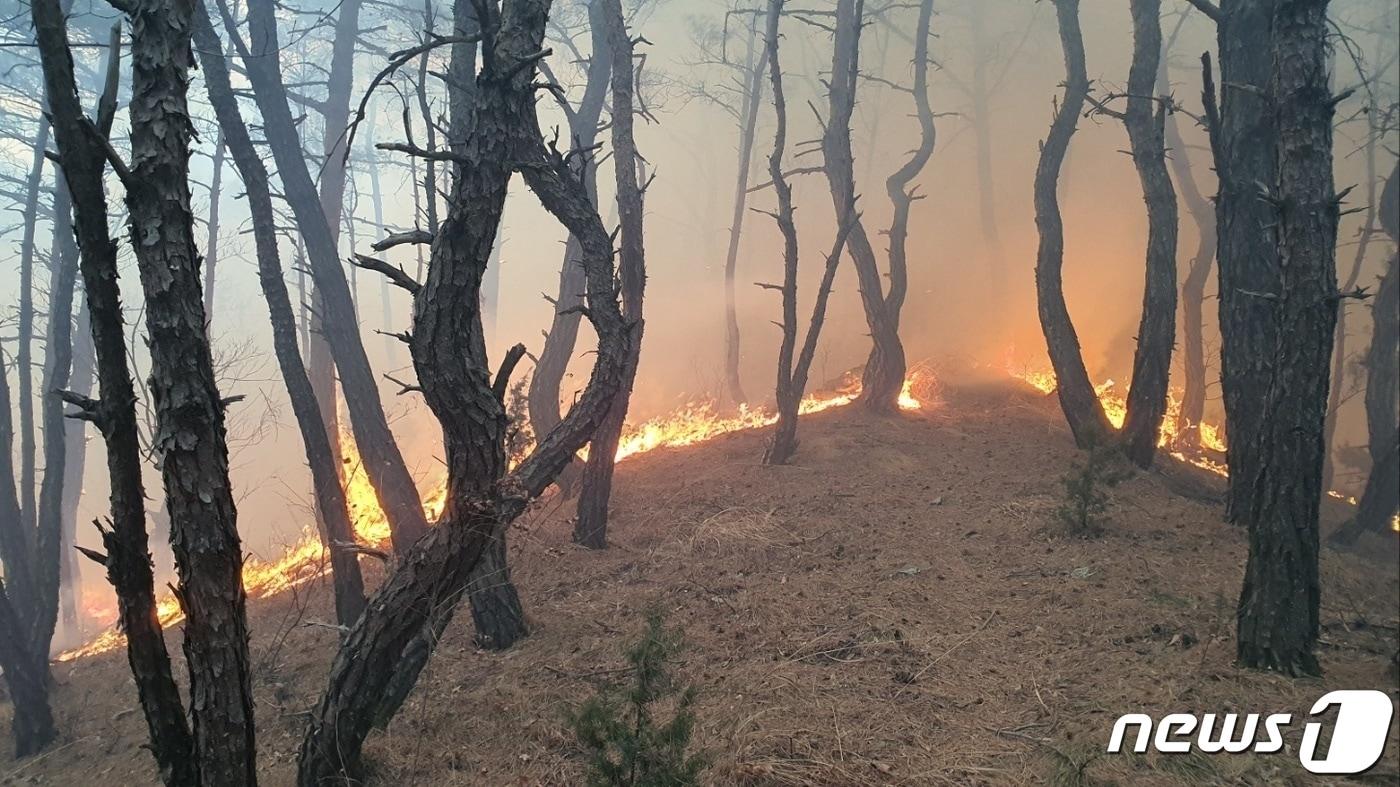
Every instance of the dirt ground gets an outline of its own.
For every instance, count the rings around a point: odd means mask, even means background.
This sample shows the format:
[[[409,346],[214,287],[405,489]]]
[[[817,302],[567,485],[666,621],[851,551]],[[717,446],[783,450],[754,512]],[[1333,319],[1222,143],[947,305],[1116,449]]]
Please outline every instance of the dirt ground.
[[[506,654],[486,654],[472,647],[469,619],[460,615],[400,716],[367,744],[373,785],[569,785],[581,782],[581,758],[562,717],[613,670],[653,604],[684,628],[688,644],[677,670],[699,688],[697,743],[714,759],[705,779],[715,785],[1127,784],[1321,784],[1296,762],[1302,724],[1289,728],[1285,753],[1205,756],[1102,755],[1114,719],[1127,712],[1291,712],[1300,721],[1314,700],[1332,688],[1398,690],[1393,671],[1400,601],[1394,538],[1368,541],[1365,555],[1325,555],[1321,680],[1294,680],[1236,669],[1232,664],[1234,608],[1246,554],[1243,534],[1223,523],[1220,505],[1181,494],[1183,472],[1139,474],[1114,490],[1105,534],[1091,541],[1066,536],[1053,524],[1062,475],[1077,456],[1053,400],[1004,380],[944,390],[937,407],[883,421],[844,407],[802,420],[800,450],[792,467],[762,467],[762,433],[738,433],[701,446],[652,452],[620,464],[609,551],[593,554],[570,545],[566,504],[545,499],[510,536],[514,574],[530,617],[533,635]],[[125,658],[117,653],[55,667],[63,740],[46,754],[23,762],[0,758],[0,784],[154,784],[156,779]],[[306,712],[322,688],[335,634],[311,622],[332,619],[328,588],[322,583],[251,606],[262,783],[290,786]],[[1399,771],[1395,728],[1385,756],[1361,781],[1394,784]],[[1328,503],[1327,527],[1335,526],[1346,507]],[[0,711],[0,735],[9,736],[7,703]],[[171,633],[172,653],[183,673],[177,633]]]

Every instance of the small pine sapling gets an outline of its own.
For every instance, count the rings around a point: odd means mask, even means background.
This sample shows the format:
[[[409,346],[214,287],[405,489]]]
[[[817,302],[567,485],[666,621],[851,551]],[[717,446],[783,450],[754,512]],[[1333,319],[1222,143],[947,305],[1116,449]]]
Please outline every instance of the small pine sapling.
[[[682,646],[680,630],[666,630],[660,612],[648,613],[644,636],[626,652],[630,681],[623,687],[606,687],[571,713],[568,721],[588,757],[585,782],[592,787],[682,787],[698,784],[699,773],[708,765],[705,755],[687,753],[695,723],[694,709],[695,691],[691,686],[680,687],[671,672],[670,662]],[[670,721],[659,725],[656,719],[657,704],[674,697],[674,715]]]
[[[1108,490],[1129,477],[1130,472],[1122,468],[1121,453],[1113,448],[1091,444],[1084,452],[1083,460],[1072,464],[1070,470],[1062,479],[1065,495],[1056,512],[1057,518],[1072,536],[1091,537],[1101,534],[1109,499]]]

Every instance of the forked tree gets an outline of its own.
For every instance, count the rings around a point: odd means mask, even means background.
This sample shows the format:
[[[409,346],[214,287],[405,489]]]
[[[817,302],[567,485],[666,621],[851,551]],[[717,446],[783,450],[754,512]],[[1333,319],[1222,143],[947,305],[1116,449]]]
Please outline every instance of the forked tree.
[[[210,100],[220,127],[220,133],[242,181],[251,217],[260,283],[271,321],[274,352],[303,442],[317,506],[321,539],[330,556],[337,620],[343,626],[351,626],[364,608],[364,584],[354,547],[355,536],[332,445],[325,430],[319,403],[298,349],[296,319],[285,284],[277,244],[276,220],[267,170],[245,126],[231,83],[225,55],[202,0],[197,1],[193,16],[193,36]]]
[[[900,315],[907,292],[907,236],[913,203],[921,198],[913,184],[932,156],[937,135],[927,88],[927,57],[912,66],[917,84],[906,91],[911,94],[919,127],[919,142],[903,165],[888,177],[884,185],[892,207],[891,223],[885,233],[888,240],[887,267],[883,275],[876,253],[862,221],[854,218],[845,247],[856,270],[863,309],[873,345],[863,372],[860,403],[873,412],[895,413],[908,365],[899,332]],[[864,0],[838,0],[835,10],[832,66],[828,89],[828,112],[821,141],[822,165],[837,215],[846,215],[856,200],[855,172],[850,130],[860,81],[860,40],[865,23]],[[927,53],[926,45],[916,41],[916,47]],[[882,280],[889,276],[888,290]]]
[[[98,336],[99,312],[106,330],[121,323],[115,304],[115,250],[106,234],[107,217],[102,179],[104,157],[123,182],[129,229],[142,284],[151,361],[150,382],[156,421],[153,445],[160,463],[177,572],[177,596],[186,615],[184,649],[189,670],[192,725],[186,725],[150,600],[149,557],[144,548],[144,525],[138,518],[129,532],[104,538],[109,553],[91,555],[113,571],[118,562],[136,583],[113,575],[123,607],[123,622],[135,622],[135,633],[129,630],[129,654],[151,730],[153,747],[167,783],[250,784],[256,781],[253,713],[241,548],[228,469],[223,400],[217,390],[207,334],[188,178],[191,126],[187,100],[192,7],[178,3],[150,0],[117,4],[130,21],[133,99],[130,105],[131,164],[127,166],[97,134],[78,106],[63,16],[56,0],[42,0],[31,5],[54,121],[59,158],[70,190],[84,257],[106,257],[82,262],[100,357],[110,336]],[[110,355],[100,363],[102,386],[129,384],[123,349],[118,365]],[[115,416],[102,405],[125,407],[125,402],[75,402],[107,432]],[[134,474],[139,492],[139,464],[122,470]],[[129,611],[144,612],[147,620],[131,621]],[[140,511],[140,499],[123,503]]]
[[[621,385],[631,352],[631,331],[616,300],[612,242],[566,152],[546,147],[541,137],[535,104],[535,64],[547,54],[543,48],[548,0],[506,0],[499,9],[479,3],[482,56],[470,122],[453,120],[454,145],[434,153],[395,143],[393,148],[410,155],[432,155],[451,164],[452,184],[440,232],[434,239],[426,279],[420,283],[399,275],[395,281],[414,294],[414,319],[409,344],[423,397],[442,425],[447,473],[445,506],[437,525],[400,559],[344,641],[332,665],[328,688],[315,709],[299,760],[300,784],[309,785],[362,776],[362,744],[394,679],[395,666],[406,648],[459,600],[483,551],[548,487],[605,418]],[[511,470],[507,466],[504,442],[508,426],[503,402],[514,363],[523,355],[523,347],[508,354],[493,378],[482,337],[480,294],[512,174],[519,172],[544,207],[579,239],[587,291],[584,315],[595,328],[598,346],[590,382],[557,428],[540,438],[535,449]],[[474,73],[454,48],[452,73]]]
[[[582,479],[573,536],[574,542],[592,549],[606,548],[608,515],[617,452],[638,367],[644,325],[643,305],[646,276],[644,236],[644,190],[641,175],[643,163],[634,136],[640,67],[634,67],[634,51],[637,41],[630,36],[619,0],[600,0],[612,63],[610,80],[612,104],[611,137],[620,235],[619,266],[622,312],[629,334],[629,350],[620,382],[607,414],[593,436]]]
[[[1099,100],[1090,97],[1096,112],[1121,119],[1129,136],[1131,156],[1138,174],[1147,210],[1148,228],[1143,305],[1138,330],[1125,417],[1119,437],[1125,454],[1137,465],[1148,468],[1153,462],[1167,403],[1171,361],[1176,329],[1178,209],[1176,195],[1166,164],[1166,122],[1173,108],[1169,97],[1152,95],[1158,80],[1163,47],[1160,0],[1130,0],[1133,27],[1133,56],[1125,93],[1126,107],[1121,113],[1108,107],[1115,95]]]
[[[811,320],[799,349],[798,301],[799,237],[796,226],[793,191],[784,167],[788,132],[786,93],[780,55],[780,27],[784,0],[770,0],[765,25],[765,56],[775,117],[773,147],[768,160],[769,173],[777,204],[772,215],[783,238],[783,275],[781,284],[760,284],[780,292],[782,314],[780,343],[777,362],[776,400],[778,419],[765,449],[764,463],[774,465],[786,464],[796,451],[799,410],[823,324],[829,297],[847,237],[857,217],[852,204],[838,216],[839,228],[816,292]],[[923,34],[919,40],[927,40],[927,20],[921,12],[920,18]],[[916,51],[916,61],[925,62],[926,58]]]

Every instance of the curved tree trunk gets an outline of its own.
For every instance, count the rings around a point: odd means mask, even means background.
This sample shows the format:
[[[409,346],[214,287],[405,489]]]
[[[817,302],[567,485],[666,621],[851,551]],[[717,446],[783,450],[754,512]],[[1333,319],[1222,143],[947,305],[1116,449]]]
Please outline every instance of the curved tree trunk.
[[[1178,445],[1189,450],[1200,449],[1199,428],[1204,416],[1207,386],[1204,335],[1204,310],[1205,290],[1216,254],[1217,242],[1215,209],[1204,196],[1197,182],[1175,112],[1167,114],[1165,128],[1165,139],[1169,154],[1167,158],[1183,201],[1196,227],[1198,239],[1196,250],[1187,268],[1187,274],[1181,286],[1183,381],[1182,401],[1175,430]],[[1158,86],[1159,93],[1170,94],[1166,52],[1164,53]]]
[[[861,403],[872,412],[888,413],[895,412],[906,369],[906,361],[898,330],[898,310],[902,304],[905,273],[902,269],[902,237],[897,252],[895,238],[891,238],[890,276],[891,284],[888,301],[875,252],[862,222],[857,219],[849,234],[847,248],[857,273],[863,308],[872,340],[872,348],[862,375]],[[842,216],[857,199],[851,140],[851,120],[856,101],[859,76],[859,42],[864,19],[864,0],[839,0],[836,8],[832,67],[828,93],[830,114],[822,140],[823,166],[837,214]],[[891,229],[892,234],[907,225],[908,205],[900,205],[906,198],[902,189],[908,184],[896,182],[902,173],[896,173],[887,183],[895,213]],[[924,135],[931,151],[931,116]],[[915,157],[922,154],[922,145]]]
[[[303,441],[311,473],[320,522],[325,526],[320,536],[330,555],[337,621],[347,627],[358,618],[364,607],[364,586],[356,554],[345,547],[356,541],[331,444],[323,428],[320,409],[298,349],[295,318],[283,277],[278,251],[274,209],[266,170],[248,134],[230,84],[228,70],[205,6],[199,1],[194,15],[194,35],[210,100],[247,195],[252,221],[260,282],[272,324],[274,350]]]
[[[286,197],[296,219],[316,285],[323,317],[322,328],[344,391],[350,423],[368,477],[390,522],[395,550],[403,550],[424,533],[427,526],[418,492],[385,417],[377,382],[368,361],[359,331],[356,313],[332,228],[340,226],[338,218],[332,225],[322,209],[322,196],[314,185],[301,150],[297,125],[289,108],[281,78],[274,7],[270,0],[253,0],[248,3],[251,49],[240,39],[234,40],[255,96]],[[313,357],[316,341],[312,341],[308,356],[314,385],[318,365]],[[322,399],[318,388],[318,401],[323,401],[322,418],[334,412],[333,400]],[[231,19],[224,20],[231,37],[237,32]],[[339,204],[328,196],[325,205]],[[331,158],[340,161],[338,152]]]
[[[548,434],[561,420],[561,386],[574,352],[582,316],[578,309],[584,302],[585,280],[584,271],[579,259],[581,251],[578,239],[571,235],[566,243],[560,270],[557,293],[551,302],[554,314],[529,382],[527,402],[531,428],[535,435]],[[606,102],[612,65],[606,26],[599,2],[589,5],[589,24],[592,50],[590,56],[584,93],[577,107],[568,111],[570,144],[582,150],[592,149],[597,137],[601,114]],[[581,174],[594,204],[598,202],[596,166],[588,165]],[[560,484],[569,487],[576,470],[566,470]]]
[[[742,385],[741,368],[741,335],[737,312],[736,278],[744,220],[747,213],[750,175],[759,108],[762,102],[762,58],[757,47],[757,13],[751,17],[744,80],[744,89],[739,121],[739,144],[733,206],[724,271],[725,315],[725,347],[724,368],[726,393],[734,406],[748,402]]]
[[[1167,405],[1171,360],[1175,339],[1177,289],[1176,262],[1178,223],[1176,195],[1165,162],[1165,124],[1169,108],[1166,100],[1155,103],[1152,94],[1157,79],[1162,52],[1162,34],[1160,23],[1161,0],[1132,0],[1130,5],[1134,24],[1134,54],[1128,81],[1128,97],[1124,121],[1128,131],[1132,156],[1141,182],[1148,213],[1148,235],[1144,297],[1122,438],[1126,455],[1140,467],[1152,466]]]
[[[1276,343],[1262,364],[1270,373],[1263,400],[1256,402],[1262,427],[1251,455],[1260,462],[1250,475],[1234,480],[1251,491],[1246,519],[1250,545],[1244,585],[1239,599],[1237,656],[1241,666],[1278,671],[1290,675],[1315,675],[1321,673],[1314,651],[1319,630],[1318,521],[1322,492],[1323,432],[1337,304],[1335,249],[1339,211],[1333,183],[1332,142],[1333,107],[1329,85],[1326,0],[1279,0],[1270,21],[1274,35],[1271,76],[1266,86],[1278,134],[1276,180],[1272,182],[1279,266],[1275,273],[1277,299],[1269,299],[1270,312],[1264,318],[1288,331],[1275,330]]]
[[[98,400],[70,394],[63,398],[78,407],[80,416],[96,425],[106,441],[110,492],[111,530],[101,530],[106,554],[90,553],[104,564],[118,599],[119,622],[127,638],[127,654],[162,781],[171,787],[198,783],[192,741],[156,611],[151,563],[145,524],[140,448],[134,405],[135,397],[127,360],[115,245],[107,228],[108,208],[102,183],[105,155],[79,105],[64,16],[58,0],[35,0],[30,5],[62,169],[71,197],[100,392]],[[104,134],[109,132],[116,107],[115,91],[117,58],[113,56],[96,126]],[[120,53],[120,28],[116,28],[109,52]]]
[[[1086,102],[1089,88],[1079,16],[1079,0],[1054,0],[1067,75],[1063,100],[1058,107],[1050,130],[1042,145],[1034,183],[1036,222],[1040,237],[1036,265],[1037,302],[1042,330],[1046,339],[1049,357],[1057,379],[1056,393],[1077,444],[1082,448],[1103,444],[1112,430],[1085,368],[1077,336],[1064,299],[1062,276],[1064,256],[1064,232],[1057,191],[1060,172],[1080,115]]]
[[[463,592],[484,548],[522,512],[530,499],[543,492],[601,422],[620,384],[629,353],[628,331],[614,295],[611,242],[585,191],[559,155],[546,151],[540,137],[534,102],[534,59],[543,42],[549,0],[506,0],[499,16],[481,20],[483,28],[495,31],[478,85],[474,122],[454,149],[453,198],[434,246],[427,278],[415,296],[415,318],[410,347],[426,401],[442,425],[448,478],[445,506],[438,526],[406,552],[348,635],[332,666],[328,688],[316,708],[299,756],[299,783],[308,786],[362,777],[362,747],[405,649],[426,630],[443,604],[451,604]],[[492,382],[480,333],[480,288],[498,226],[511,174],[518,169],[549,212],[581,240],[588,281],[588,314],[600,339],[591,382],[557,429],[540,438],[535,451],[506,476],[504,398],[510,371],[524,348],[511,352]]]
[[[600,0],[611,59],[611,79],[612,117],[611,138],[621,239],[619,261],[623,318],[628,324],[630,347],[621,382],[607,413],[594,435],[583,476],[573,536],[574,542],[592,549],[606,548],[608,514],[617,449],[626,418],[637,370],[644,327],[643,304],[646,276],[644,237],[644,196],[639,174],[641,160],[634,139],[636,76],[633,67],[633,42],[628,32],[620,0]]]

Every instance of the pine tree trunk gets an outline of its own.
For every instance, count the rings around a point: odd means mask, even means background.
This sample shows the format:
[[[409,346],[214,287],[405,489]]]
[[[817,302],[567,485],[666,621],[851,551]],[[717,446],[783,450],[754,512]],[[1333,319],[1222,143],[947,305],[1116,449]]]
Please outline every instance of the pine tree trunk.
[[[209,189],[209,207],[207,219],[207,240],[204,252],[204,307],[212,327],[216,289],[219,242],[218,235],[220,223],[220,201],[222,194],[222,181],[226,149],[223,134],[221,130],[216,137],[212,165],[212,176]]]
[[[1130,5],[1134,24],[1134,53],[1128,83],[1125,119],[1133,160],[1139,176],[1147,208],[1148,228],[1145,287],[1126,413],[1121,436],[1127,457],[1141,468],[1150,467],[1154,459],[1167,403],[1172,353],[1176,337],[1178,208],[1174,189],[1166,166],[1165,125],[1169,108],[1165,102],[1159,104],[1152,99],[1162,53],[1161,0],[1132,0]]]
[[[18,384],[19,442],[20,470],[19,480],[20,528],[32,545],[37,518],[36,498],[36,438],[34,412],[33,368],[34,318],[34,278],[35,236],[38,220],[39,199],[43,186],[44,152],[47,148],[50,129],[48,119],[42,118],[34,141],[33,158],[26,184],[26,200],[21,217],[23,223],[18,288],[17,345],[15,359]]]
[[[1060,173],[1089,90],[1079,16],[1079,0],[1054,0],[1067,75],[1063,101],[1059,104],[1050,130],[1042,145],[1034,183],[1036,222],[1040,237],[1036,265],[1037,303],[1042,330],[1046,339],[1049,357],[1057,379],[1057,395],[1076,442],[1082,448],[1103,444],[1112,430],[1085,369],[1077,334],[1068,311],[1063,292],[1064,230],[1057,192]]]
[[[47,652],[40,656],[33,653],[26,646],[25,626],[10,602],[4,583],[0,583],[0,668],[4,673],[13,708],[12,728],[15,758],[23,758],[36,754],[48,746],[58,736],[49,702]]]
[[[260,282],[272,324],[274,350],[304,444],[320,520],[325,524],[320,536],[330,556],[337,620],[342,626],[352,625],[364,608],[364,585],[356,554],[344,547],[356,540],[332,447],[323,427],[320,408],[298,350],[295,319],[280,265],[276,231],[276,220],[266,169],[250,138],[233,93],[225,60],[219,54],[218,40],[202,1],[195,9],[194,36],[210,100],[231,156],[243,182],[252,219]]]
[[[1332,108],[1328,66],[1326,0],[1279,0],[1272,16],[1272,74],[1267,85],[1269,106],[1278,134],[1274,155],[1278,164],[1271,190],[1274,200],[1278,261],[1267,318],[1275,325],[1276,343],[1261,365],[1270,372],[1264,398],[1256,402],[1262,426],[1251,454],[1260,462],[1250,475],[1235,481],[1249,484],[1248,514],[1249,556],[1238,611],[1238,658],[1241,666],[1278,671],[1290,675],[1315,675],[1321,672],[1313,650],[1319,633],[1318,520],[1322,492],[1323,434],[1337,302],[1335,248],[1339,212],[1332,174]]]
[[[1220,330],[1222,337],[1221,381],[1228,433],[1227,458],[1231,480],[1226,515],[1236,523],[1250,521],[1250,478],[1257,473],[1261,460],[1255,453],[1263,416],[1261,405],[1272,373],[1269,367],[1278,339],[1271,300],[1259,294],[1277,292],[1278,253],[1271,228],[1276,220],[1272,206],[1260,196],[1259,185],[1276,183],[1274,143],[1278,133],[1277,120],[1266,95],[1273,56],[1272,14],[1279,0],[1221,0],[1218,40],[1222,87],[1218,128],[1212,129],[1219,188],[1217,207]]]
[[[129,370],[114,243],[108,232],[108,208],[102,183],[105,156],[79,106],[71,57],[67,49],[66,17],[57,0],[34,0],[30,5],[62,171],[71,196],[100,394],[96,401],[75,395],[65,396],[82,417],[95,423],[105,440],[110,490],[111,529],[101,531],[106,554],[100,555],[117,595],[120,626],[127,636],[127,654],[162,781],[170,787],[196,784],[198,779],[189,729],[156,612],[153,578],[145,524],[141,453],[134,407],[135,397]],[[103,135],[109,131],[116,106],[117,65],[121,39],[119,27],[113,31],[108,81],[99,110],[97,128]]]
[[[741,334],[737,311],[736,281],[744,220],[748,210],[747,203],[754,145],[763,90],[761,53],[757,48],[757,14],[751,20],[748,40],[747,61],[743,74],[744,88],[740,110],[739,143],[732,211],[724,269],[725,317],[725,345],[724,368],[726,393],[732,405],[737,406],[748,401],[742,385],[741,366]]]
[[[575,542],[590,548],[606,548],[608,515],[617,448],[626,419],[637,371],[644,328],[643,308],[646,273],[644,239],[644,197],[639,172],[641,162],[634,135],[636,93],[638,89],[634,67],[634,47],[619,0],[601,0],[602,26],[608,40],[608,54],[611,58],[612,154],[621,239],[619,261],[623,317],[629,326],[630,348],[620,384],[607,414],[595,432],[587,466],[584,471],[573,537]]]
[[[328,221],[300,148],[298,128],[289,108],[281,77],[274,8],[270,0],[252,0],[248,6],[252,51],[239,50],[267,132],[267,136],[288,203],[295,216],[320,298],[323,335],[334,358],[350,418],[350,425],[368,477],[390,522],[395,551],[403,551],[421,536],[427,526],[418,492],[386,420],[377,382],[368,361],[358,328],[358,321],[332,227],[339,227],[339,211],[333,224]],[[324,402],[322,417],[334,412],[333,399],[327,400],[317,388],[318,401]],[[314,385],[325,366],[308,357]],[[340,204],[328,195],[325,205]],[[314,339],[308,356],[316,352]]]

